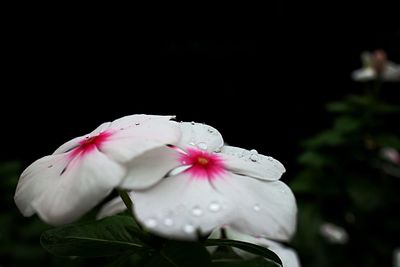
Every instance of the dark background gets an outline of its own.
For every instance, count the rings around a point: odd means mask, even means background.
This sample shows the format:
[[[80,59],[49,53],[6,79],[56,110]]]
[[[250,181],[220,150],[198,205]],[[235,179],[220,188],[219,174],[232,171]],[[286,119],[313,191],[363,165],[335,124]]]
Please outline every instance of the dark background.
[[[4,61],[1,114],[2,118],[2,147],[1,160],[12,159],[22,160],[24,166],[53,151],[65,141],[91,131],[101,123],[126,115],[138,113],[155,114],[176,114],[177,120],[205,122],[219,129],[229,144],[250,149],[255,148],[261,153],[271,155],[282,161],[288,169],[287,180],[299,169],[295,160],[301,150],[298,142],[330,124],[330,119],[323,109],[328,101],[337,100],[348,94],[362,92],[362,86],[349,80],[351,71],[361,66],[359,55],[364,50],[385,49],[392,60],[400,63],[400,29],[394,4],[389,6],[381,2],[371,5],[356,3],[343,5],[313,4],[280,2],[261,7],[254,7],[233,12],[225,10],[197,15],[182,11],[183,17],[165,12],[162,17],[156,13],[143,19],[137,17],[140,10],[130,13],[106,12],[84,11],[80,14],[63,13],[59,10],[52,12],[31,12],[29,7],[21,8],[6,23]],[[398,102],[400,92],[398,84],[387,84],[383,97]]]

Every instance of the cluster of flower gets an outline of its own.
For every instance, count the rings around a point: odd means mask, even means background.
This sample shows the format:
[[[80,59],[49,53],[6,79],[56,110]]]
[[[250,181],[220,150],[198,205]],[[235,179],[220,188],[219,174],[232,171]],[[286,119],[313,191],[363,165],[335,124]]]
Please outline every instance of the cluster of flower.
[[[279,180],[285,169],[281,163],[271,157],[258,154],[256,150],[250,150],[225,145],[221,134],[214,128],[205,124],[190,122],[175,122],[171,116],[131,115],[103,124],[86,136],[78,137],[62,145],[51,155],[43,157],[32,164],[22,173],[16,190],[15,201],[23,215],[30,216],[36,213],[46,222],[53,225],[61,225],[75,221],[102,201],[114,189],[127,191],[134,202],[132,210],[138,220],[147,230],[163,237],[187,240],[196,240],[199,235],[208,235],[213,232],[217,237],[222,227],[229,237],[243,240],[253,238],[255,243],[266,243],[270,248],[283,249],[280,245],[266,240],[265,238],[282,241],[290,239],[295,232],[297,207],[294,196],[289,187]],[[119,198],[106,204],[99,213],[99,218],[115,214],[127,208]]]

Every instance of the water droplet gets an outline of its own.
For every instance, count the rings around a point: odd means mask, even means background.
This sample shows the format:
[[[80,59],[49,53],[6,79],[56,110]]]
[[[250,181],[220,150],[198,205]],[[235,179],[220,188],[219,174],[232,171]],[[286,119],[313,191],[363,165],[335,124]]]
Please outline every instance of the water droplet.
[[[150,218],[146,220],[145,223],[146,227],[151,228],[155,228],[153,227],[157,226],[157,221],[155,219],[151,218]]]
[[[136,127],[137,126],[141,124],[138,122],[135,123]]]
[[[194,146],[195,146],[195,144],[192,140],[190,143],[189,141],[189,145]]]
[[[203,150],[207,150],[208,147],[206,143],[202,142],[201,142],[197,144],[197,148],[198,147]]]
[[[195,125],[195,122],[193,121],[192,120],[191,125]]]
[[[164,225],[168,226],[172,226],[173,224],[174,223],[172,218],[165,218],[164,221]]]
[[[249,151],[251,152],[249,153],[254,154],[258,154],[257,150],[253,149]]]
[[[250,160],[254,162],[257,162],[258,160],[258,156],[256,154],[252,154],[250,157]]]
[[[184,232],[188,233],[189,234],[194,232],[195,231],[195,227],[194,226],[190,224],[186,224],[183,228]]]
[[[220,204],[219,204],[216,202],[212,202],[209,206],[209,210],[213,212],[217,212],[219,211],[221,207]]]
[[[253,207],[254,211],[258,212],[258,211],[262,210],[261,209],[259,204],[255,204]]]
[[[124,130],[126,128],[120,128],[120,130]]]
[[[273,158],[269,156],[268,155],[267,160],[272,161],[273,161]]]
[[[198,217],[202,215],[203,213],[203,211],[200,207],[196,206],[192,209],[192,213],[193,215]]]
[[[49,165],[48,168],[52,168],[53,166],[54,165]]]
[[[211,133],[213,133],[215,131],[213,130],[214,129],[208,128],[208,132]]]

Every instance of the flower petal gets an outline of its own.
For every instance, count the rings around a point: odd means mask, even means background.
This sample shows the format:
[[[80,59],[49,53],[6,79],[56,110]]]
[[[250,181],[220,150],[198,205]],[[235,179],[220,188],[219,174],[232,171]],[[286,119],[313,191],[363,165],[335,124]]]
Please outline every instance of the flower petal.
[[[257,178],[271,181],[280,179],[285,170],[284,166],[277,160],[270,157],[259,154],[255,151],[249,151],[241,148],[229,146],[224,146],[221,151],[221,155],[224,161],[225,167],[235,173],[249,176]]]
[[[277,254],[283,263],[283,267],[300,267],[300,262],[296,252],[289,248],[287,248],[276,242],[269,240],[265,238],[256,238],[249,235],[243,234],[228,227],[224,227],[225,229],[226,237],[229,239],[251,243],[268,248],[269,249]],[[256,256],[240,249],[234,248],[232,249],[240,256],[245,259],[254,257]]]
[[[85,139],[85,137],[90,137],[95,136],[107,129],[110,125],[111,124],[110,122],[106,122],[97,127],[96,129],[89,134],[84,136],[77,137],[65,143],[58,148],[53,154],[58,154],[65,153],[79,146],[79,142]]]
[[[205,124],[192,122],[181,122],[180,127],[182,132],[182,136],[177,146],[183,149],[195,146],[201,149],[209,151],[218,151],[223,146],[224,142],[222,136],[219,131],[212,127]]]
[[[370,67],[366,68],[364,68],[356,70],[352,72],[352,79],[355,81],[359,81],[361,82],[368,81],[376,79],[376,74],[374,70]]]
[[[139,221],[149,230],[164,237],[188,240],[193,240],[197,238],[198,232],[202,234],[206,234],[210,232],[215,228],[229,221],[232,216],[235,207],[206,180],[198,179],[194,179],[186,173],[182,173],[175,176],[169,177],[165,179],[160,183],[148,190],[142,191],[135,191],[133,195],[134,201],[134,211]]]
[[[165,122],[170,121],[170,120],[175,118],[175,116],[167,116],[151,115],[139,114],[135,114],[133,115],[125,116],[115,120],[111,123],[110,128],[112,129],[119,130],[122,128],[127,128],[137,126],[144,123],[148,125],[151,121],[153,123],[158,121],[159,122],[163,121]]]
[[[114,198],[102,206],[102,207],[96,217],[97,219],[101,219],[107,217],[115,215],[124,211],[128,209],[122,200],[121,197],[116,197]],[[133,195],[132,193],[129,194],[132,200],[133,197]]]
[[[111,192],[114,187],[119,184],[125,173],[124,169],[118,164],[114,162],[102,153],[95,149],[88,154],[70,159],[69,154],[49,156],[35,162],[24,172],[19,183],[15,199],[18,206],[26,216],[32,215],[32,210],[36,210],[40,217],[46,222],[53,225],[59,225],[69,223],[74,221],[95,206]],[[33,201],[28,207],[27,200]],[[46,163],[52,162],[52,167]]]
[[[158,182],[164,177],[172,170],[182,164],[179,161],[180,154],[172,148],[164,146],[146,152],[137,157],[126,165],[128,170],[126,176],[122,182],[119,187],[128,190],[139,190],[147,188],[152,186]]]
[[[113,128],[114,132],[101,147],[101,151],[108,155],[116,161],[124,163],[130,161],[135,157],[149,150],[169,144],[177,143],[181,135],[179,126],[176,122],[157,119],[147,119],[136,125],[135,125],[117,130]]]
[[[240,175],[231,174],[231,177],[223,180],[216,180],[214,184],[220,193],[235,203],[235,212],[236,216],[235,221],[229,224],[233,229],[246,234],[280,240],[287,240],[291,238],[295,231],[297,208],[294,196],[289,187],[280,181],[274,181],[272,182],[259,180]]]

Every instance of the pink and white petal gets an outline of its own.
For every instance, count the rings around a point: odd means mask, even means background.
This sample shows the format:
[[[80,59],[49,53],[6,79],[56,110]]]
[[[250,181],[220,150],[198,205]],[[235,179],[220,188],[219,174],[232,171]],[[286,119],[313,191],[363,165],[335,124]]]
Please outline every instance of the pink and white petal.
[[[205,124],[192,122],[181,122],[180,125],[182,133],[182,136],[177,146],[183,149],[190,147],[197,147],[201,149],[206,150],[211,152],[220,150],[224,143],[222,136],[219,131],[212,127]]]
[[[229,224],[233,229],[243,233],[259,237],[264,237],[277,240],[288,240],[294,235],[296,224],[297,208],[295,199],[293,194],[289,187],[280,181],[274,181],[272,182],[259,180],[236,174],[232,174],[229,178],[223,180],[219,179],[213,182],[218,191],[231,201],[235,202],[236,208],[236,219]]]
[[[146,120],[142,123],[125,129],[115,131],[112,135],[109,136],[106,142],[101,145],[100,150],[115,160],[119,162],[125,163],[131,160],[135,157],[149,150],[169,144],[175,144],[180,138],[181,134],[178,123],[173,121],[155,120]]]
[[[58,154],[54,155],[46,156],[36,161],[26,168],[19,179],[14,199],[17,206],[24,216],[31,216],[35,213],[35,209],[32,206],[32,202],[39,198],[46,191],[54,187],[60,174],[68,163],[68,157],[64,154]]]
[[[117,197],[104,204],[95,218],[100,219],[118,214],[128,209],[120,197]],[[132,196],[134,195],[130,194],[131,199],[134,197]]]
[[[186,173],[181,174],[164,179],[162,182],[147,190],[134,192],[134,211],[139,221],[150,231],[164,237],[186,240],[195,240],[199,233],[204,234],[208,234],[214,229],[232,220],[232,215],[236,207],[217,191],[207,180],[199,179],[194,179]]]
[[[52,155],[65,153],[79,146],[79,142],[83,140],[84,140],[85,137],[83,136],[79,136],[81,137],[77,137],[65,143],[58,148],[52,153],[54,154]]]
[[[148,188],[152,186],[161,180],[172,170],[181,165],[179,159],[181,154],[174,149],[167,146],[162,146],[145,152],[126,164],[127,170],[127,174],[119,187],[128,190],[140,190]]]
[[[95,206],[109,194],[121,181],[125,174],[125,169],[96,149],[82,156],[77,156],[70,161],[65,170],[54,177],[52,177],[55,181],[50,189],[49,188],[38,198],[33,201],[32,206],[37,212],[40,217],[46,222],[53,225],[60,225],[69,223],[78,219]]]
[[[95,136],[104,131],[108,129],[111,123],[110,122],[106,122],[97,127],[96,129],[89,134],[84,136],[77,137],[65,143],[58,148],[53,154],[58,154],[65,153],[79,146],[80,141],[84,140],[87,137],[91,137]]]
[[[286,171],[283,165],[277,160],[269,156],[265,156],[261,154],[259,154],[254,150],[248,150],[236,147],[228,146],[224,146],[222,149],[220,154],[224,161],[226,168],[235,173],[265,180],[272,181],[280,179],[283,173]]]
[[[165,122],[175,118],[175,116],[166,116],[152,115],[138,114],[134,114],[136,115],[131,115],[122,117],[113,121],[110,126],[110,129],[118,130],[122,129],[126,129],[132,127],[137,126],[144,123],[155,123],[158,121],[163,121]]]

